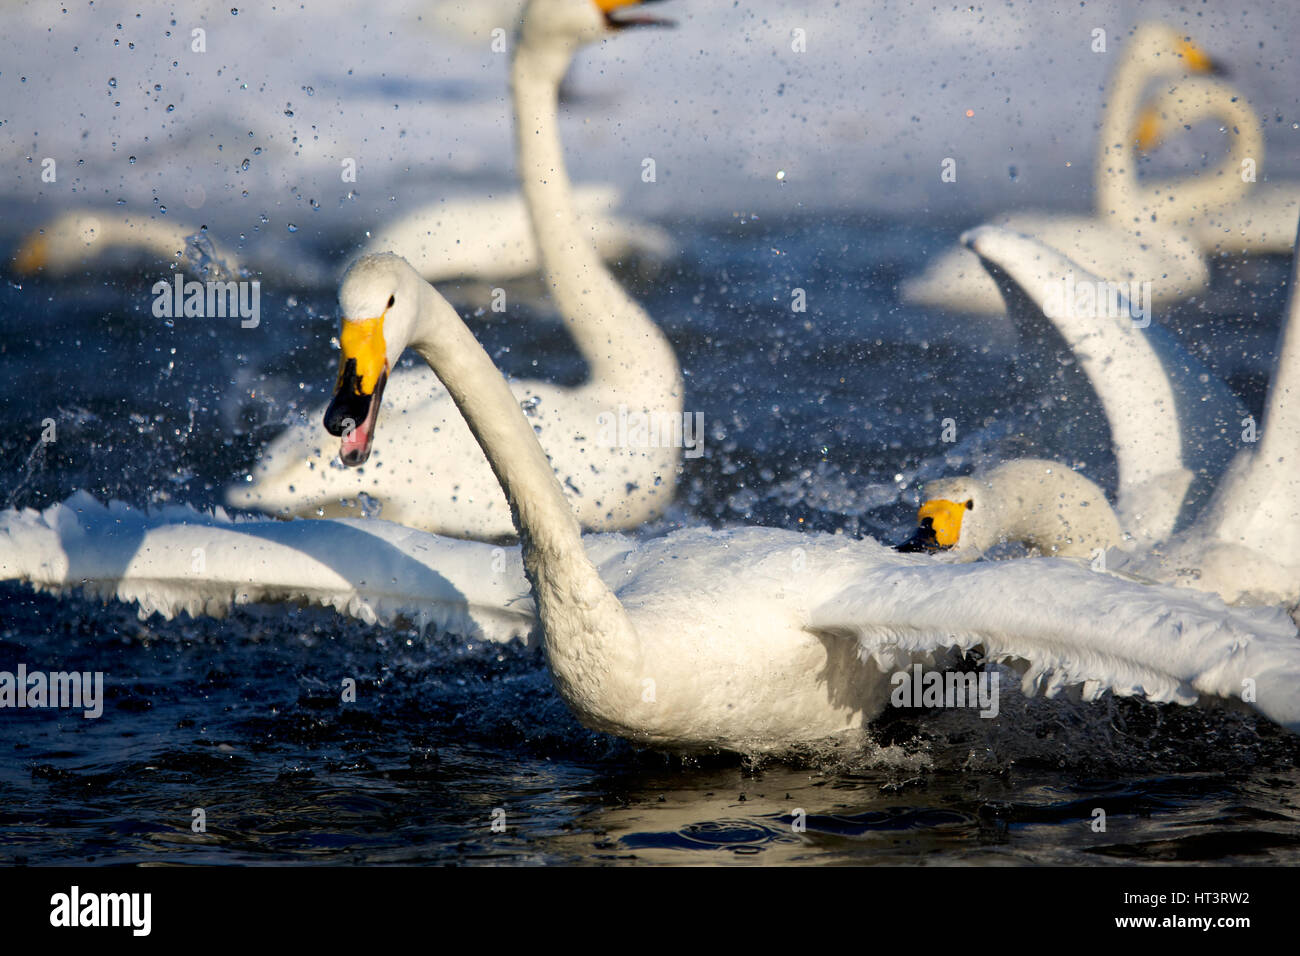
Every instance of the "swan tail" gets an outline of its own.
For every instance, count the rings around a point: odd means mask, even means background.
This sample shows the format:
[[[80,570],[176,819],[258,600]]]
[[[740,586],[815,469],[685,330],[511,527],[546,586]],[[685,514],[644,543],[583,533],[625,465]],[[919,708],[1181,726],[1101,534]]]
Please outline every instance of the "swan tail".
[[[1164,586],[1138,584],[1058,558],[945,565],[946,574],[933,564],[888,568],[846,588],[811,612],[810,625],[814,630],[856,638],[861,659],[872,661],[885,672],[903,669],[914,658],[954,649],[964,652],[980,646],[989,659],[1008,663],[1021,672],[1024,693],[1054,696],[1067,686],[1080,685],[1087,700],[1105,693],[1187,705],[1205,698],[1239,699],[1280,725],[1300,733],[1300,644],[1294,624],[1282,610],[1267,608],[1230,608],[1214,595]]]
[[[105,506],[83,491],[41,512],[29,509],[0,512],[0,579],[25,582],[42,591],[61,593],[78,589],[93,596],[138,604],[142,619],[156,613],[168,619],[184,612],[192,616],[223,616],[232,605],[288,601],[327,607],[369,623],[388,623],[399,619],[497,643],[530,636],[535,617],[517,548],[498,548],[484,543],[445,538],[379,520],[305,520],[231,519],[220,509],[203,513],[187,506],[167,506],[147,511],[112,501]]]

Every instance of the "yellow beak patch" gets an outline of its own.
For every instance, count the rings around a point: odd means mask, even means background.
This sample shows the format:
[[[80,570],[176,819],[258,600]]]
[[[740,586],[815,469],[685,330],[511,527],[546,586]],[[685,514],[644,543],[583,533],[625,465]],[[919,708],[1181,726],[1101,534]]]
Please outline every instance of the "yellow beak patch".
[[[603,12],[608,13],[623,7],[633,5],[642,1],[640,0],[595,0],[596,6]]]
[[[375,318],[358,320],[343,319],[340,337],[341,353],[340,364],[340,380],[349,360],[354,360],[358,384],[362,394],[373,394],[385,369],[387,360],[386,345],[383,332],[383,316]]]
[[[1161,141],[1161,123],[1157,108],[1148,106],[1141,111],[1137,122],[1134,136],[1136,148],[1141,152],[1151,152]]]
[[[959,539],[963,517],[967,509],[966,505],[943,499],[933,499],[922,504],[918,511],[918,524],[923,523],[926,518],[931,519],[931,525],[938,545],[947,548],[955,546]]]
[[[24,275],[30,274],[42,268],[48,262],[49,242],[47,238],[38,234],[29,237],[18,250],[14,262],[14,267],[17,272]]]
[[[1189,70],[1199,73],[1209,73],[1213,71],[1214,65],[1210,57],[1202,50],[1189,40],[1184,40],[1179,47],[1179,53],[1186,63]]]

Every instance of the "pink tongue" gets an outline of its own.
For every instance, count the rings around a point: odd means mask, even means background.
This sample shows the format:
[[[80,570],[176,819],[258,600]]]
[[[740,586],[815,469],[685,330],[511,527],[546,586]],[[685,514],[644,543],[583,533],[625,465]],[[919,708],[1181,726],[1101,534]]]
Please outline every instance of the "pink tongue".
[[[341,440],[340,457],[346,462],[351,458],[355,458],[357,464],[364,462],[368,456],[373,438],[375,419],[379,403],[372,400],[364,421],[356,425],[353,429],[345,431]]]

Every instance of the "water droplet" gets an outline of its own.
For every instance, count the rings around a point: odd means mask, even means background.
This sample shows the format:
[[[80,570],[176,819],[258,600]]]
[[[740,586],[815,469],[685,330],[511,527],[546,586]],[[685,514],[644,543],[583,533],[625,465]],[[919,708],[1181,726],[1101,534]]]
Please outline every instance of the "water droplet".
[[[116,77],[110,77],[108,81],[109,88],[115,88],[117,84]]]
[[[246,158],[241,164],[241,169],[246,172],[250,167],[250,160]]]
[[[232,7],[230,11],[232,16],[237,16],[239,11],[238,12],[238,8]]]
[[[176,107],[172,104],[168,104],[165,111],[169,113],[174,111]]]
[[[784,170],[778,170],[776,174],[777,181],[784,181],[786,174]]]
[[[129,156],[128,161],[128,163],[132,165],[136,163],[137,159],[135,156]]]
[[[298,227],[292,223],[288,223],[287,228],[288,232],[292,233],[296,233],[298,231]]]

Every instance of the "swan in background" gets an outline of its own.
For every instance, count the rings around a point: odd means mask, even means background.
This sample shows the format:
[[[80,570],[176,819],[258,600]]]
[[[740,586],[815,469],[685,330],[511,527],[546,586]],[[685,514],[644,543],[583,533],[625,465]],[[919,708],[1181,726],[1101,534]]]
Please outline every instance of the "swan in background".
[[[502,282],[536,273],[539,267],[536,245],[525,201],[518,193],[503,196],[450,199],[425,206],[380,227],[363,248],[363,255],[391,251],[405,258],[429,282],[463,278]],[[610,214],[619,201],[618,191],[612,186],[588,185],[573,188],[574,207],[582,230],[601,258],[614,262],[632,255],[662,262],[671,255],[671,242],[664,230]]]
[[[926,483],[921,494],[925,500],[918,510],[916,534],[898,548],[902,552],[948,551],[961,560],[974,561],[1000,544],[1018,543],[1047,556],[1091,558],[1125,541],[1118,517],[1101,488],[1089,479],[1059,462],[1040,459],[1016,459],[968,476],[948,477]]]
[[[643,542],[612,534],[584,536],[533,429],[499,371],[451,306],[397,256],[374,256],[356,261],[341,284],[343,369],[333,408],[375,422],[382,374],[410,346],[428,362],[458,405],[510,503],[522,550],[440,537],[378,520],[288,521],[203,516],[182,507],[151,515],[79,496],[45,511],[0,514],[0,576],[56,591],[73,588],[140,601],[143,611],[219,613],[232,602],[307,600],[373,619],[412,616],[458,633],[502,639],[536,628],[559,694],[586,725],[660,750],[776,753],[824,741],[848,742],[889,705],[898,672],[976,648],[1023,671],[1023,690],[1052,696],[1079,684],[1086,699],[1112,692],[1183,704],[1245,695],[1251,707],[1292,731],[1300,731],[1300,645],[1293,622],[1274,609],[1231,609],[1212,595],[1125,580],[1060,560],[953,564],[895,551],[874,541],[764,528],[688,529]],[[533,0],[533,4],[586,4],[590,0]],[[590,30],[603,22],[593,9]]]
[[[1153,302],[1162,306],[1202,292],[1209,283],[1209,271],[1200,247],[1187,233],[1209,208],[1230,204],[1244,196],[1248,187],[1238,174],[1241,158],[1258,154],[1262,140],[1248,106],[1231,103],[1232,110],[1242,121],[1220,166],[1195,178],[1153,188],[1138,180],[1136,134],[1144,88],[1153,80],[1212,70],[1212,61],[1171,27],[1151,22],[1136,28],[1112,77],[1102,121],[1095,172],[1095,215],[1083,216],[1046,212],[1019,212],[997,217],[993,223],[1036,238],[1064,253],[1092,273],[1114,281],[1149,281]],[[920,275],[903,282],[901,294],[906,303],[959,311],[999,315],[1004,310],[1000,294],[975,257],[959,246],[935,258]]]
[[[65,211],[30,233],[15,252],[13,259],[14,272],[24,276],[39,273],[54,278],[101,270],[109,263],[128,268],[144,268],[182,263],[197,277],[215,280],[227,280],[246,276],[269,275],[315,288],[329,284],[329,273],[321,264],[299,253],[288,259],[280,249],[270,256],[260,256],[255,263],[242,263],[238,256],[204,227],[165,218],[135,216],[107,210],[81,209]]]
[[[1191,224],[1191,235],[1206,251],[1233,254],[1290,254],[1300,215],[1300,184],[1293,181],[1263,181],[1251,184],[1248,195],[1232,203],[1208,205],[1207,211]],[[1263,176],[1264,146],[1260,123],[1254,111],[1245,106],[1242,96],[1235,88],[1221,80],[1199,77],[1181,82],[1148,99],[1142,115],[1139,151],[1150,152],[1165,139],[1167,131],[1180,128],[1189,129],[1208,119],[1220,120],[1225,127],[1235,124],[1250,125],[1259,140],[1259,151],[1249,156],[1255,176]]]
[[[511,70],[518,166],[548,288],[590,370],[590,381],[576,389],[533,380],[516,381],[513,394],[528,411],[583,527],[595,530],[629,529],[660,515],[672,500],[685,433],[682,379],[674,351],[664,334],[604,267],[575,206],[559,139],[557,87],[580,45],[617,33],[621,23],[590,0],[534,4],[514,52]],[[343,461],[353,465],[371,459],[364,471],[342,468],[316,411],[311,420],[291,426],[266,448],[250,481],[228,489],[227,503],[279,515],[356,515],[355,501],[378,500],[384,517],[413,527],[466,538],[503,539],[515,533],[505,497],[449,397],[427,370],[394,375],[388,385],[387,444],[370,450],[373,422],[353,433],[358,443],[343,442]],[[591,32],[587,7],[600,14],[601,31]]]
[[[192,247],[202,231],[191,224],[153,217],[144,218],[107,210],[80,209],[65,211],[30,233],[21,243],[13,257],[14,271],[23,276],[41,272],[50,277],[62,277],[96,268],[106,259],[115,256],[121,261],[132,265],[174,263],[193,255]],[[221,278],[237,275],[242,267],[234,254],[204,232],[201,254],[207,261],[209,278]]]
[[[1192,525],[1166,539],[1137,543],[1118,536],[1125,509],[1117,517],[1099,488],[1064,465],[1039,461],[1010,462],[980,476],[928,483],[918,516],[919,532],[906,547],[950,550],[960,559],[973,560],[999,541],[1016,541],[1049,553],[1087,555],[1105,548],[1111,569],[1216,594],[1231,603],[1298,605],[1300,601],[1300,466],[1300,333],[1300,256],[1294,256],[1288,302],[1278,342],[1262,427],[1231,432],[1238,446],[1232,463]],[[1042,286],[1007,268],[999,280],[1019,286],[1019,298],[1040,300]],[[973,240],[992,273],[1005,259],[1005,250],[977,235]],[[1146,389],[1161,390],[1158,368],[1132,378]],[[1165,429],[1153,419],[1147,423],[1151,442],[1159,445]],[[1141,422],[1136,404],[1129,421]]]
[[[985,226],[966,232],[961,239],[1005,298],[1007,311],[1022,339],[1016,366],[1065,403],[1079,405],[1071,390],[1078,366],[1106,416],[1118,469],[1116,494],[1121,526],[1138,544],[1150,545],[1191,523],[1239,447],[1234,440],[1247,413],[1243,404],[1214,374],[1146,314],[1138,315],[1121,286],[1101,280],[1038,240],[1001,227]]]

